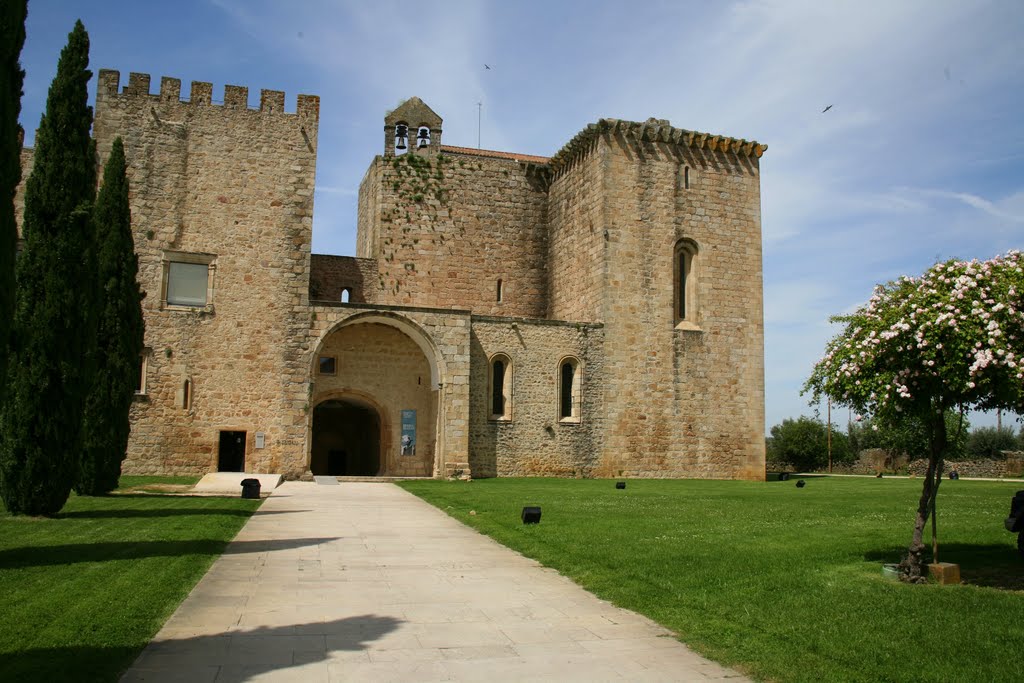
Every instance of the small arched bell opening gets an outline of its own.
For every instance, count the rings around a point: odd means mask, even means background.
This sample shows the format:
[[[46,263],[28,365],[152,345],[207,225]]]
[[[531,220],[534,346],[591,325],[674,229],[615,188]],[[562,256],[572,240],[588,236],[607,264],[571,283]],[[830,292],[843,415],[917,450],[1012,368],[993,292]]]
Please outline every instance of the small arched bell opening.
[[[417,133],[417,147],[418,149],[431,146],[431,132],[429,127],[425,126],[419,126]]]
[[[394,147],[396,155],[401,154],[406,152],[408,148],[409,136],[409,126],[404,122],[398,122],[395,126],[395,136]]]
[[[381,470],[381,417],[374,407],[364,402],[348,398],[324,400],[314,408],[310,468],[312,474],[327,476],[377,476]]]

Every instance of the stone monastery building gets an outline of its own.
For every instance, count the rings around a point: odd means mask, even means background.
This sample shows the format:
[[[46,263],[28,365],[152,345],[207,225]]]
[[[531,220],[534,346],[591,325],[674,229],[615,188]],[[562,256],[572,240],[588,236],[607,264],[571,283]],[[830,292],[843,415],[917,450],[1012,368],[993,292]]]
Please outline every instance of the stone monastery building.
[[[122,89],[118,71],[99,71],[94,130],[101,164],[121,135],[128,159],[134,234],[145,298],[146,344],[125,473],[198,474],[213,471],[279,472],[292,479],[315,475],[446,476],[688,477],[764,479],[764,377],[759,164],[764,144],[675,128],[663,119],[639,122],[605,119],[587,126],[550,158],[442,145],[442,118],[415,96],[384,117],[382,154],[371,161],[359,191],[357,257],[310,254],[320,99],[299,94],[295,113],[286,111],[284,92],[262,90],[258,110],[247,108],[247,88],[227,85],[221,105],[212,103],[212,84],[193,81],[188,101],[181,101],[181,80],[165,77],[152,95],[149,75],[132,73]]]

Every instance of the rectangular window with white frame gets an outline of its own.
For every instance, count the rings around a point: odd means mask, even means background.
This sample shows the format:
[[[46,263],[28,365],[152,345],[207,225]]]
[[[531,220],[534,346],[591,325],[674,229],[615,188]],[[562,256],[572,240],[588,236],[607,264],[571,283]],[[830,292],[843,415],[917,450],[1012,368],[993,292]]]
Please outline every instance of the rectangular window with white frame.
[[[163,257],[163,269],[162,308],[169,309],[192,310],[197,309],[212,312],[216,255],[165,251]]]

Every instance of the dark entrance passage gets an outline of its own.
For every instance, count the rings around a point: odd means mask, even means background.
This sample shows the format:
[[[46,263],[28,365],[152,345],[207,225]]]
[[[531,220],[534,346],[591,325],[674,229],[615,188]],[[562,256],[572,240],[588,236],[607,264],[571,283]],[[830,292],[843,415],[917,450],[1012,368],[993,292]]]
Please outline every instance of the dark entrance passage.
[[[221,431],[219,440],[218,461],[218,471],[227,472],[243,472],[246,446],[246,431]]]
[[[381,430],[380,417],[374,408],[351,400],[328,400],[316,406],[313,417],[312,449],[310,467],[312,474],[332,476],[374,476],[380,474],[380,436]]]

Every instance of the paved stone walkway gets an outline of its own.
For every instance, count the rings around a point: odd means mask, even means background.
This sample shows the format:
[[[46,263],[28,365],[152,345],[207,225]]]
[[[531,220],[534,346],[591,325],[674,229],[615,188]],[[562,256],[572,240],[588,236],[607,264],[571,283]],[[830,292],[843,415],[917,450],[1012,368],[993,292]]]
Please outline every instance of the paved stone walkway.
[[[123,682],[148,681],[303,681],[425,682],[430,681],[671,681],[744,680],[738,674],[696,655],[664,629],[645,618],[603,602],[561,576],[475,532],[394,485],[382,483],[344,483],[337,487],[289,481],[274,491],[124,676]]]

